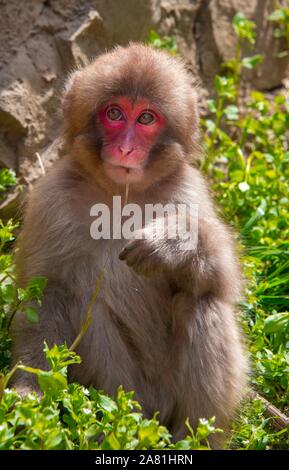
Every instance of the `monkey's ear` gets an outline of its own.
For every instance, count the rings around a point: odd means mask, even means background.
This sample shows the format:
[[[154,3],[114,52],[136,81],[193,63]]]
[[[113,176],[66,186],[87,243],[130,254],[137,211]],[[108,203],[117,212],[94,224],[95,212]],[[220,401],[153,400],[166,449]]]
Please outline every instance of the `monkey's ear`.
[[[78,69],[77,71],[71,73],[67,80],[65,84],[65,85],[62,98],[62,106],[63,114],[65,118],[69,118],[71,115],[73,107],[73,103],[76,92],[78,85],[81,73]]]

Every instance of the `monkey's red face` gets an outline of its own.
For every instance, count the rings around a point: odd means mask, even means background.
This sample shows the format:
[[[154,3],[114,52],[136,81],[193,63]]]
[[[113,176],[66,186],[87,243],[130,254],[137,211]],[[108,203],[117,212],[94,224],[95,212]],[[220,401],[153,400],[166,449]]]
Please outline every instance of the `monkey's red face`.
[[[144,99],[139,100],[134,103],[125,97],[120,97],[106,104],[99,112],[99,119],[101,126],[103,142],[101,156],[107,176],[115,182],[121,184],[132,183],[136,183],[142,180],[145,168],[148,162],[151,149],[157,141],[164,127],[165,121],[159,110]]]

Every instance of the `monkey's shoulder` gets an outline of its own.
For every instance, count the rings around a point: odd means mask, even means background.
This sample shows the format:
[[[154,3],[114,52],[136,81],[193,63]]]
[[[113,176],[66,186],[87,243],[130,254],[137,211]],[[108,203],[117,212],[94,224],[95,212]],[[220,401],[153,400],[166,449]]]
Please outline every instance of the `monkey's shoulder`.
[[[192,166],[187,164],[182,167],[180,174],[175,178],[171,192],[175,195],[174,198],[177,202],[188,204],[197,204],[200,210],[205,212],[209,211],[210,213],[214,211],[212,201],[212,196],[209,188],[208,183],[198,168]]]
[[[91,190],[91,186],[85,180],[82,174],[69,162],[65,159],[55,163],[46,175],[38,180],[27,199],[26,209],[26,213],[43,214],[50,216],[54,219],[58,219],[58,215],[62,216],[72,214],[75,208],[83,206],[85,200],[92,199]],[[53,212],[53,218],[51,215]]]

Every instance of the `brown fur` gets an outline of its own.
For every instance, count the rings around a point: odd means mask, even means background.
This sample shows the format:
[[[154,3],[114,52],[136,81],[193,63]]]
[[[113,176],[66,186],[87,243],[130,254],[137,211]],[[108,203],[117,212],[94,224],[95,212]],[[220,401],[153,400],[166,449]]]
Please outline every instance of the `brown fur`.
[[[20,313],[13,323],[14,342],[13,361],[21,360],[28,365],[46,367],[42,352],[44,339],[50,344],[66,342],[70,344],[79,332],[89,300],[101,271],[105,266],[105,279],[95,305],[92,324],[78,348],[83,363],[70,369],[70,379],[86,385],[94,385],[113,395],[121,383],[126,390],[134,389],[148,416],[160,409],[160,420],[169,426],[177,439],[184,435],[184,421],[188,416],[193,427],[200,417],[216,416],[217,425],[226,427],[244,392],[247,366],[236,318],[236,304],[239,300],[241,281],[231,234],[216,215],[202,176],[189,163],[195,156],[198,132],[198,117],[195,91],[191,86],[189,75],[181,61],[142,45],[132,45],[101,56],[94,62],[70,78],[64,98],[64,110],[67,133],[68,156],[57,164],[48,175],[38,182],[28,202],[23,229],[18,243],[17,266],[19,285],[24,285],[32,276],[47,276],[48,282],[38,324],[29,324]],[[195,251],[180,251],[177,240],[166,243],[159,239],[153,223],[143,228],[149,237],[141,240],[93,240],[90,236],[90,209],[93,204],[102,202],[112,206],[112,194],[124,195],[124,188],[109,181],[102,168],[96,111],[102,103],[118,95],[125,95],[135,99],[144,97],[157,104],[166,118],[166,127],[147,164],[142,185],[131,185],[129,200],[143,207],[145,203],[183,203],[199,205],[199,244]],[[15,383],[19,389],[35,387],[29,374],[18,375]]]

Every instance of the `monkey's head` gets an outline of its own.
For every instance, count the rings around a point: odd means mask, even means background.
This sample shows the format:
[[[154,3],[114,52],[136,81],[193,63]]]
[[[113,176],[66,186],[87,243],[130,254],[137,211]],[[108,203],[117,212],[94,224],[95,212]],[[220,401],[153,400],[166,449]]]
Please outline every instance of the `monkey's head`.
[[[132,184],[136,190],[146,188],[158,181],[172,175],[184,161],[191,159],[197,146],[198,134],[198,118],[196,93],[191,83],[192,80],[181,60],[172,57],[165,53],[143,45],[133,44],[125,48],[119,46],[111,52],[99,56],[93,63],[72,75],[68,82],[63,100],[67,140],[70,154],[99,182],[105,187],[109,180],[117,185]]]

